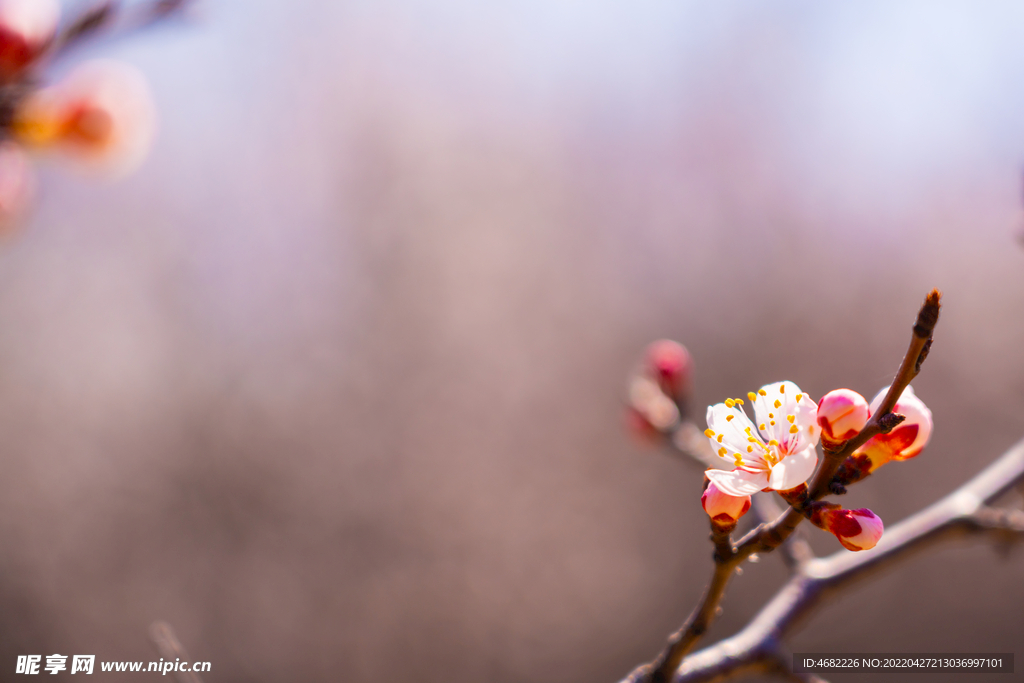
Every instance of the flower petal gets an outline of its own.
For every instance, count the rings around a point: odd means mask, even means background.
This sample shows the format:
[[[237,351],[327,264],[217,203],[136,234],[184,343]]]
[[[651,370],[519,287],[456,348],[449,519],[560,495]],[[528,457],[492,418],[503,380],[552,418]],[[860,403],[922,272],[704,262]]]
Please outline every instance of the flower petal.
[[[784,381],[766,385],[761,388],[753,404],[758,427],[765,440],[775,440],[781,445],[784,453],[795,453],[817,443],[821,432],[816,420],[817,406],[794,382]]]
[[[748,452],[749,441],[748,428],[753,433],[754,426],[744,412],[736,407],[728,407],[724,402],[708,407],[708,426],[715,436],[709,436],[711,446],[718,455],[731,466],[736,465],[735,461],[737,454],[745,462],[756,466],[763,465],[763,460],[760,456],[760,448],[755,448],[752,452]],[[723,447],[726,452],[722,454]]]
[[[805,482],[813,473],[817,464],[818,457],[815,448],[811,446],[800,452],[786,456],[781,462],[773,467],[770,476],[768,486],[773,489],[782,491],[794,488]]]
[[[792,415],[796,418],[794,424],[798,429],[797,438],[791,444],[791,452],[800,452],[817,444],[820,438],[821,429],[817,422],[817,403],[812,400],[808,394],[802,394],[802,400],[794,402]]]
[[[916,425],[918,429],[912,433],[914,437],[910,443],[901,443],[898,448],[887,448],[893,460],[905,460],[918,455],[929,441],[933,425],[932,413],[927,407],[916,395],[911,385],[907,386],[893,408],[893,412],[903,414],[906,420],[889,435],[879,435],[871,439],[865,447],[873,447],[878,444],[887,445],[882,437],[891,436],[901,429],[906,430]],[[877,411],[889,388],[885,386],[874,398],[871,403],[870,408],[872,415]]]
[[[746,470],[738,469],[733,471],[713,470],[707,470],[705,473],[721,492],[733,496],[747,496],[762,490],[768,486],[768,477],[765,471],[751,472]]]

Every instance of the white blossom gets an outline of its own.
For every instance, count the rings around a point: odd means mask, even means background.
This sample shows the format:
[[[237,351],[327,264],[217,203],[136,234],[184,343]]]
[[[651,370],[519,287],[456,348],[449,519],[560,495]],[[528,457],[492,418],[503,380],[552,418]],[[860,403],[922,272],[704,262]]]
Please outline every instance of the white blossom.
[[[816,403],[792,382],[785,381],[764,386],[757,392],[747,394],[754,410],[755,422],[751,421],[741,407],[745,402],[741,399],[730,399],[709,407],[707,413],[708,428],[705,433],[727,470],[708,470],[707,475],[721,492],[734,496],[746,496],[765,489],[786,490],[794,488],[805,482],[815,469],[817,462],[816,446],[820,437]]]

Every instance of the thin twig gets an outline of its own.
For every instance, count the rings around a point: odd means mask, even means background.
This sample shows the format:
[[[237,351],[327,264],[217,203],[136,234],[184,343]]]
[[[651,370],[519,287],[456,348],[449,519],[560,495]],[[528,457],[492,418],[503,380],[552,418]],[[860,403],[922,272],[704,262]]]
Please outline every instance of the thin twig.
[[[1018,540],[1024,532],[1024,511],[987,507],[982,507],[970,518],[970,523],[976,525],[978,531],[987,531],[996,536],[1009,540]]]
[[[804,563],[815,557],[813,550],[799,528],[777,549],[789,570],[794,571]],[[776,519],[782,514],[783,510],[774,500],[773,494],[766,492],[759,492],[752,497],[752,508],[757,514],[761,521],[766,522]]]
[[[184,8],[191,0],[153,0],[126,4],[118,0],[100,0],[82,10],[64,26],[49,46],[47,53],[50,58],[61,56],[71,49],[117,25],[120,34],[125,34],[145,28]]]
[[[179,660],[187,663],[191,663],[188,653],[178,639],[172,627],[166,621],[156,621],[150,627],[150,638],[163,659],[169,662]],[[191,671],[178,671],[174,673],[179,683],[202,683],[202,679],[198,674]]]

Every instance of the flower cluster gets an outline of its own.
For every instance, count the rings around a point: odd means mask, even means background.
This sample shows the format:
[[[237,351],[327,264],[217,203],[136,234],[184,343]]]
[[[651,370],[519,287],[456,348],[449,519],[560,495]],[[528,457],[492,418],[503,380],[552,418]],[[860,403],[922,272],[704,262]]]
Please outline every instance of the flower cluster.
[[[96,60],[82,64],[57,83],[40,87],[42,66],[67,43],[107,20],[112,10],[81,19],[61,35],[60,4],[55,0],[0,0],[0,222],[6,222],[17,215],[30,201],[34,182],[26,152],[54,152],[103,171],[124,172],[139,162],[147,150],[154,130],[155,114],[145,79],[134,67],[108,60]]]
[[[828,393],[817,404],[793,382],[777,382],[747,394],[755,415],[752,421],[742,408],[744,399],[729,399],[708,408],[706,437],[722,463],[722,469],[710,469],[706,473],[709,482],[702,497],[702,506],[718,528],[731,528],[750,507],[750,496],[761,491],[777,491],[790,502],[806,496],[806,483],[819,463],[816,447],[820,439],[824,448],[834,452],[861,431],[884,400],[888,387],[880,391],[870,404],[858,393],[848,389],[839,389]],[[888,433],[875,435],[856,450],[850,459],[868,473],[888,462],[906,460],[919,454],[929,440],[933,426],[931,413],[908,385],[892,411],[903,416],[904,420]],[[879,517],[868,509],[846,510],[831,504],[818,504],[809,515],[814,524],[834,534],[848,550],[873,548],[882,535],[883,525]]]

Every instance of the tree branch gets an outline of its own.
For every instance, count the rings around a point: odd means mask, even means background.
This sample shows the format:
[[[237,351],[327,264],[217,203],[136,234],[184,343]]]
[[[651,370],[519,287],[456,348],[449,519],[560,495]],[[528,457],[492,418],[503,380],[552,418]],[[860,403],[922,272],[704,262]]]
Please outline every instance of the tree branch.
[[[825,456],[808,485],[809,500],[818,500],[829,492],[829,485],[843,461],[857,449],[875,435],[889,432],[898,422],[891,417],[893,409],[905,389],[918,374],[932,344],[932,337],[941,305],[941,293],[934,288],[928,295],[920,310],[912,332],[911,342],[898,370],[883,400],[862,430],[854,437],[834,451],[825,450]]]
[[[829,492],[829,485],[842,462],[859,447],[876,434],[890,431],[899,421],[890,413],[903,391],[918,373],[931,345],[933,331],[938,319],[941,294],[934,288],[928,295],[917,316],[909,347],[884,399],[867,424],[857,435],[833,451],[826,451],[808,485],[808,494],[804,504],[788,508],[771,523],[759,525],[738,541],[730,555],[725,556],[721,549],[716,549],[714,574],[700,601],[681,628],[671,635],[665,648],[653,663],[636,668],[625,680],[633,682],[662,683],[669,680],[687,654],[710,625],[734,569],[753,554],[772,551],[786,541],[804,518],[806,504],[818,500]],[[695,435],[685,431],[685,422],[676,433],[682,441],[681,447],[674,437],[671,443],[698,459],[703,460]],[[799,578],[812,563],[808,561],[793,578]]]
[[[941,293],[933,289],[927,297],[919,312],[913,331],[911,342],[898,371],[884,399],[862,430],[855,436],[833,451],[825,450],[825,455],[808,484],[807,503],[815,501],[829,494],[829,485],[842,462],[858,448],[879,433],[886,432],[899,423],[891,419],[891,411],[907,386],[918,373],[931,345],[932,334],[938,319]],[[750,532],[737,543],[737,554],[746,557],[756,552],[768,552],[777,547],[790,535],[803,519],[804,510],[790,507],[771,524],[759,527]]]
[[[187,652],[178,639],[171,625],[163,620],[152,623],[149,630],[150,639],[164,660],[169,662],[181,660],[187,663],[192,661]],[[202,679],[197,673],[190,671],[176,671],[174,674],[179,683],[202,683]]]
[[[742,631],[685,659],[676,673],[675,683],[723,680],[749,670],[752,664],[764,658],[766,649],[794,630],[818,606],[848,586],[944,540],[975,534],[983,534],[999,540],[1024,540],[1024,511],[992,509],[988,504],[1024,481],[1024,439],[974,478],[944,498],[887,530],[875,549],[855,553],[840,551],[826,558],[814,559],[806,563]]]
[[[794,571],[808,561],[815,558],[814,552],[799,528],[778,548],[784,562],[790,570]],[[762,521],[767,522],[778,518],[783,512],[782,508],[776,503],[771,493],[762,492],[752,496],[752,507]]]
[[[125,34],[145,28],[184,8],[191,0],[149,0],[127,4],[119,0],[101,0],[82,10],[65,24],[51,44],[48,50],[50,57],[62,55],[70,49],[118,24],[121,32]]]

